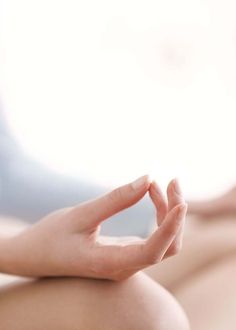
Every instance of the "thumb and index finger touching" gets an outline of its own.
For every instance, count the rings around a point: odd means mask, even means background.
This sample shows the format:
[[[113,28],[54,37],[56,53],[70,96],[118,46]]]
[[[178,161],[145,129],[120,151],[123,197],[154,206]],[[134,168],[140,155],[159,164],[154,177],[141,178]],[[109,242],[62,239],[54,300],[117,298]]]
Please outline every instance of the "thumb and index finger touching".
[[[167,213],[171,211],[176,206],[179,204],[185,204],[184,200],[182,196],[178,182],[176,180],[172,180],[167,189],[168,201],[168,205],[161,191],[155,181],[151,181],[149,175],[144,175],[133,182],[122,186],[100,197],[81,204],[73,208],[71,212],[73,218],[77,218],[80,222],[84,220],[88,226],[98,226],[101,222],[125,209],[130,207],[140,201],[148,191],[152,201],[157,211],[158,226],[160,226],[166,217]],[[172,193],[176,192],[176,188],[178,193]]]
[[[183,220],[186,214],[186,205],[182,197],[178,199],[173,197],[170,192],[168,195],[169,207],[164,201],[163,197],[155,199],[155,194],[150,193],[155,185],[155,183],[151,181],[148,175],[146,175],[131,183],[130,183],[118,188],[103,196],[83,204],[73,209],[72,212],[75,223],[77,218],[83,222],[84,229],[95,228],[104,220],[133,205],[143,198],[148,191],[153,202],[157,206],[159,200],[161,204],[159,208],[160,216],[159,228],[144,242],[143,248],[140,244],[136,245],[119,247],[112,247],[113,257],[108,253],[110,263],[112,259],[114,264],[129,268],[131,265],[136,266],[145,264],[150,261],[154,263],[162,258],[168,249],[178,233],[184,221]],[[104,246],[104,249],[109,249],[109,246]],[[82,213],[84,217],[80,217]],[[103,254],[104,251],[99,251]]]

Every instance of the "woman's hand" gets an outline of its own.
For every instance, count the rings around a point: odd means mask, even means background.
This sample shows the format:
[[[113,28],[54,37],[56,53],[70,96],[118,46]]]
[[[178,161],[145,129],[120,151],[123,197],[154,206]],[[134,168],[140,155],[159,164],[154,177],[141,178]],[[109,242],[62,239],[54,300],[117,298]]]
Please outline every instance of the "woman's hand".
[[[75,276],[116,280],[121,280],[148,266],[159,262],[166,257],[177,253],[181,245],[185,218],[187,208],[179,189],[178,184],[175,180],[171,182],[168,188],[168,204],[165,200],[160,190],[155,182],[150,182],[147,175],[132,183],[114,190],[106,195],[78,206],[57,211],[49,215],[38,223],[16,236],[7,239],[0,244],[0,271],[12,274],[35,277],[54,276]],[[102,221],[138,202],[148,191],[157,209],[158,215],[157,222],[159,226],[149,238],[144,240],[136,237],[125,237],[119,238],[99,236],[99,228]]]

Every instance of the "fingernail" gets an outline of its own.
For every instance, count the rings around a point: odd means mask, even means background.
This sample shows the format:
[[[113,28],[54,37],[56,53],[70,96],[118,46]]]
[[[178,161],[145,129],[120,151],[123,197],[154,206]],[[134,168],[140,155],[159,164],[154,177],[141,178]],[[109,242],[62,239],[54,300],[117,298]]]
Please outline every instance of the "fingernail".
[[[143,176],[138,179],[132,183],[131,184],[134,189],[137,190],[141,189],[145,183],[150,183],[150,179],[148,175],[144,175],[146,176]]]
[[[173,183],[174,187],[174,189],[175,193],[179,196],[182,196],[182,194],[178,180],[179,179],[174,179]]]

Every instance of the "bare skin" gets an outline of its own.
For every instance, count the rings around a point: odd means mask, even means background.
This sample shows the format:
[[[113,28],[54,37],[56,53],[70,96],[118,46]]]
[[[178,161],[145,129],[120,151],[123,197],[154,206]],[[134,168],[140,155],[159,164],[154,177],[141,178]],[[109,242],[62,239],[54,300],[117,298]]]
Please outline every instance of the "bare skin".
[[[189,330],[188,321],[183,311],[177,302],[167,291],[144,274],[140,273],[128,279],[120,282],[75,278],[55,278],[32,281],[27,280],[24,282],[18,279],[8,286],[0,286],[0,326],[1,330],[88,330],[118,330],[122,329],[133,330],[141,330],[145,329],[154,330]]]
[[[120,282],[113,282],[76,279],[48,279],[41,281],[27,282],[17,279],[5,278],[5,283],[0,289],[0,307],[3,325],[2,330],[23,330],[31,329],[32,325],[31,320],[23,317],[25,308],[29,310],[29,314],[37,320],[35,329],[83,329],[85,324],[87,329],[110,329],[112,323],[113,329],[119,328],[132,329],[188,329],[188,324],[182,310],[169,294],[158,285],[139,274],[127,280]],[[221,330],[227,329],[234,330],[235,326],[235,297],[236,287],[235,283],[236,269],[236,242],[235,238],[236,226],[236,216],[226,220],[224,215],[219,217],[219,221],[202,221],[203,218],[188,219],[187,231],[182,251],[173,258],[169,258],[144,270],[148,275],[172,292],[184,308],[190,320],[192,330],[206,330],[210,329]],[[167,191],[168,205],[158,187],[153,183],[149,190],[149,194],[155,205],[159,214],[157,221],[160,224],[171,206],[172,197],[177,205],[180,201],[173,193],[173,185],[169,186]],[[12,313],[23,321],[11,324],[10,323]],[[181,231],[179,231],[171,248],[169,246],[169,253],[176,242],[180,242]],[[78,310],[66,306],[78,306]],[[48,314],[48,305],[53,307]],[[6,282],[13,282],[6,287]],[[91,313],[96,317],[90,318]],[[118,304],[122,300],[122,307]],[[109,306],[113,306],[110,313]],[[136,313],[140,309],[143,313]],[[114,315],[114,310],[119,311]],[[112,315],[112,320],[107,316]],[[60,291],[60,299],[57,298]],[[143,300],[138,299],[142,296]],[[91,301],[95,302],[92,306]],[[134,308],[130,309],[131,304]]]
[[[215,330],[234,330],[236,322],[235,306],[236,300],[235,296],[236,290],[236,284],[235,280],[236,272],[236,250],[234,253],[203,268],[201,272],[195,274],[175,290],[175,295],[184,308],[190,320],[191,325],[191,329],[195,330],[199,329],[204,330],[214,329]]]
[[[135,237],[118,238],[99,237],[99,226],[102,221],[125,208],[130,206],[140,200],[148,191],[154,203],[160,198],[160,190],[156,184],[149,181],[148,177],[142,177],[136,182],[119,188],[100,198],[75,207],[58,211],[46,217],[39,223],[23,230],[19,233],[0,239],[0,263],[2,272],[23,276],[38,277],[53,276],[53,278],[33,281],[13,278],[6,276],[1,279],[5,282],[0,288],[0,328],[4,330],[53,329],[73,330],[88,329],[141,329],[170,330],[175,329],[188,330],[189,326],[186,316],[176,300],[164,289],[144,274],[135,274],[140,270],[152,264],[158,263],[164,259],[177,253],[182,245],[182,240],[185,220],[186,208],[178,183],[174,180],[169,184],[167,209],[164,216],[157,219],[158,227],[148,239],[142,240]],[[122,282],[111,282],[106,279],[118,281]],[[70,278],[61,278],[61,276],[70,276]]]
[[[146,269],[146,273],[172,292],[184,308],[190,320],[192,330],[207,329],[225,330],[224,329],[234,330],[235,324],[235,315],[234,310],[235,302],[234,287],[236,272],[235,266],[236,262],[236,242],[235,237],[236,225],[235,218],[225,221],[222,217],[221,221],[202,222],[191,223],[187,231],[182,251],[177,256],[165,260],[157,265]],[[54,313],[62,308],[60,301],[66,299],[71,299],[71,303],[76,302],[79,307],[78,296],[83,297],[92,297],[88,300],[93,300],[100,291],[99,286],[97,291],[95,285],[101,282],[91,280],[91,290],[88,284],[88,291],[84,290],[81,295],[77,294],[84,280],[76,279],[63,279],[61,287],[55,279],[49,280],[50,285],[39,285],[40,289],[36,289],[38,282],[34,282],[27,287],[22,280],[3,275],[0,282],[4,282],[0,290],[0,311],[2,302],[6,307],[6,312],[12,314],[19,310],[18,300],[11,298],[17,296],[21,301],[21,306],[28,308],[27,316],[33,313],[35,318],[35,310],[39,309],[38,320],[40,325],[42,315],[45,311],[44,307],[55,304]],[[137,287],[133,286],[134,290],[129,290],[131,281],[125,293],[121,289],[121,295],[128,312],[130,310],[127,305],[131,303],[131,299],[125,300],[124,296],[136,297],[131,305],[135,306],[137,298],[134,294],[141,284],[146,294],[145,303],[154,304],[152,293],[155,290],[158,300],[162,296],[157,287],[149,286],[151,291],[148,291],[143,277]],[[152,329],[152,322],[157,326],[153,329],[162,329],[159,322],[161,317],[160,309],[156,309],[160,304],[160,299],[155,304],[155,311],[147,316],[142,313],[136,313],[135,319],[130,312],[130,320],[138,323],[146,321],[146,329]],[[180,315],[183,324],[177,329],[185,329],[186,323],[183,312],[178,308],[171,311],[172,303],[166,305],[161,301],[164,310],[168,310],[170,315]],[[63,307],[63,312],[58,315],[68,315],[75,322],[81,322],[80,314],[72,309],[68,309]],[[30,323],[23,323],[30,320],[22,318],[22,323],[16,322],[25,330]],[[91,305],[87,305],[87,310],[85,314],[89,319],[93,309]],[[108,306],[104,303],[103,307],[107,308],[117,302],[116,296]],[[41,290],[40,300],[34,298],[37,290]],[[55,321],[55,329],[60,329],[59,325]],[[133,324],[133,329],[138,329],[138,324]],[[117,328],[125,325],[118,322]],[[106,322],[106,316],[99,321]],[[60,299],[55,293],[60,291]],[[141,315],[145,316],[142,320],[138,319]],[[11,327],[6,327],[7,330],[16,329]],[[31,304],[27,303],[27,299],[31,300]],[[3,315],[8,315],[7,319],[12,320],[8,314]],[[106,328],[110,327],[109,320]],[[100,306],[100,299],[96,304]],[[123,321],[123,316],[118,315]],[[168,325],[167,329],[173,329]],[[188,221],[193,220],[188,217]],[[117,282],[118,287],[121,282]]]
[[[231,330],[235,330],[235,298],[236,286],[235,282],[236,270],[235,266],[236,262],[236,242],[235,238],[236,226],[236,216],[225,220],[223,216],[217,221],[205,221],[201,218],[195,219],[196,223],[190,223],[185,238],[183,248],[180,254],[171,259],[167,259],[157,267],[153,266],[145,270],[147,274],[169,290],[178,300],[184,308],[189,319],[192,330],[204,329]],[[187,218],[187,222],[193,219]]]
[[[219,262],[224,259],[227,258],[236,252],[236,242],[235,237],[236,227],[235,218],[224,220],[224,218],[219,218],[219,221],[204,222],[203,219],[196,220],[196,223],[188,223],[194,219],[187,217],[188,224],[184,241],[183,248],[178,255],[170,259],[164,260],[158,267],[152,266],[145,270],[146,273],[165,287],[172,292],[190,278],[198,273],[202,272],[203,269],[207,269],[209,265]],[[174,271],[174,277],[173,274],[173,269]]]
[[[155,202],[155,198],[160,199],[159,188],[155,183],[151,183],[148,177],[144,176],[135,182],[116,189],[104,196],[68,209],[63,209],[55,212],[25,230],[20,234],[0,239],[0,271],[4,273],[33,277],[58,276],[75,276],[116,280],[126,279],[137,272],[168,257],[177,253],[181,247],[186,211],[186,207],[177,181],[172,181],[169,186],[168,197],[168,208],[158,221],[159,225],[149,238],[144,240],[136,237],[124,237],[120,238],[99,236],[99,230],[101,222],[137,202],[149,191],[151,199]]]
[[[236,215],[236,186],[235,186],[224,194],[216,198],[208,200],[198,201],[189,201],[188,204],[188,210],[189,214],[195,215],[199,216],[203,218],[215,218],[223,216],[225,217],[232,216]]]

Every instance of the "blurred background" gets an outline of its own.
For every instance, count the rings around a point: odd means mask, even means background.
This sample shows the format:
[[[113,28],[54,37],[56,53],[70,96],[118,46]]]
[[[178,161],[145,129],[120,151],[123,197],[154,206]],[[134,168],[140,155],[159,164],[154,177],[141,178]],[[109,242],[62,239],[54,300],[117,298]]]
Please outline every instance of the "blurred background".
[[[232,0],[169,0],[165,1],[143,0],[98,1],[52,0],[33,1],[29,0],[0,0],[0,88],[1,108],[4,112],[11,130],[25,154],[60,174],[68,175],[102,185],[115,185],[129,181],[140,175],[148,173],[164,187],[173,176],[179,178],[186,196],[190,198],[213,196],[235,183],[236,173],[236,157],[235,153],[236,131],[235,127],[236,85],[236,28],[235,19],[236,3]]]

